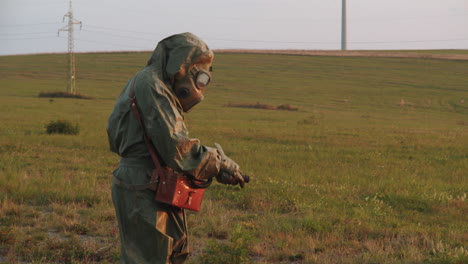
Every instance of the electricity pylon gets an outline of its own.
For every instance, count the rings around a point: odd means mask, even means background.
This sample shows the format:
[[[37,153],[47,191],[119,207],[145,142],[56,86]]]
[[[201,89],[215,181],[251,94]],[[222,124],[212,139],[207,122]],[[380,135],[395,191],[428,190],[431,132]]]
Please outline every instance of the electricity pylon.
[[[72,94],[76,94],[75,81],[75,66],[74,43],[74,24],[80,24],[80,30],[82,26],[82,22],[74,19],[72,7],[72,1],[70,1],[69,12],[64,15],[63,20],[64,22],[66,17],[68,17],[68,25],[65,26],[58,30],[58,37],[61,30],[62,31],[68,31],[68,51],[69,55],[68,62],[68,91]]]

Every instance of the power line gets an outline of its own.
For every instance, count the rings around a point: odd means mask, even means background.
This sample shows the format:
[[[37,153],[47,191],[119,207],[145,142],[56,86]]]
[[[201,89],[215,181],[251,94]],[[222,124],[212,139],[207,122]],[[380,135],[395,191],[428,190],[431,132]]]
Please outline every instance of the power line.
[[[50,36],[37,37],[27,38],[0,38],[0,40],[30,40],[41,39],[56,38],[56,36],[52,35]]]
[[[207,37],[206,40],[219,41],[239,42],[262,43],[292,44],[337,44],[341,41],[325,41],[321,42],[317,41],[284,41],[262,40],[252,40],[246,39],[242,40],[236,39],[231,39],[211,38]],[[357,44],[368,44],[391,43],[422,43],[435,42],[458,41],[467,41],[468,38],[455,38],[451,39],[447,39],[413,40],[389,41],[349,41],[346,43]],[[133,45],[118,44],[93,40],[73,38],[78,41],[93,43],[110,45],[115,46],[127,47],[140,48],[144,47],[131,46]],[[5,38],[0,36],[0,40],[29,40],[40,39],[53,38],[57,37],[52,35],[50,36],[45,36],[18,38]],[[156,41],[157,40],[138,38],[137,39],[152,41]],[[84,30],[82,31],[89,32],[88,30]],[[59,38],[64,38],[63,36]],[[118,36],[121,37],[125,36]]]
[[[142,38],[138,38],[126,36],[114,34],[100,31],[87,30],[85,29],[82,31],[87,32],[96,33],[110,36],[123,38],[128,39],[136,39],[152,41],[158,41],[154,39]]]
[[[236,39],[231,39],[211,38],[207,37],[203,39],[210,40],[224,41],[235,42],[241,42],[260,43],[269,43],[288,44],[325,44],[340,43],[338,42],[318,42],[312,41],[314,42],[306,41],[282,41],[262,40],[250,40],[246,39],[242,40]]]
[[[75,40],[83,42],[87,42],[91,43],[102,44],[114,46],[125,47],[135,48],[142,49],[148,49],[148,47],[138,47],[129,45],[121,44],[117,44],[113,43],[103,42],[92,40],[75,39]]]
[[[6,33],[5,36],[14,36],[29,35],[44,34],[48,34],[52,32],[32,32],[30,33],[22,33],[14,34]],[[1,33],[0,36],[1,37],[2,37]]]
[[[387,21],[410,20],[435,19],[436,18],[460,17],[465,18],[468,16],[468,12],[463,14],[457,14],[429,16],[415,17],[405,17],[397,18],[393,17],[389,18],[375,17],[351,17],[347,19],[350,21],[356,21],[360,20],[371,21]],[[286,17],[277,17],[260,19],[256,18],[225,17],[211,17],[210,20],[214,19],[219,20],[251,21],[249,20],[257,21],[268,20],[266,21],[277,20],[281,21],[285,19],[291,19]],[[0,25],[0,27],[23,27],[30,26],[45,25],[60,24],[60,22],[45,22],[41,23],[17,24],[6,24]],[[87,27],[93,27],[97,28],[128,32],[146,34],[154,34],[153,32],[141,32],[130,30],[118,29],[93,25],[87,25]],[[320,22],[321,21],[328,21],[336,19],[334,18],[301,18],[301,20],[314,21]],[[199,18],[208,18],[205,16],[193,16]],[[155,34],[157,35],[163,35],[161,34]]]
[[[112,33],[113,31],[121,33],[126,32],[133,34],[141,34],[153,36],[158,35],[167,36],[167,34],[156,33],[152,32],[145,32],[108,27],[104,27],[95,25],[87,25],[87,27],[98,29],[101,30],[83,30],[84,32],[93,33],[131,40],[133,39],[157,42],[157,39],[130,36],[116,33]],[[328,44],[335,45],[341,43],[338,41],[290,41],[268,40],[242,39],[216,38],[205,37],[204,39],[211,41],[240,42],[249,43],[259,43],[282,44]],[[468,39],[464,38],[449,38],[445,39],[437,39],[415,40],[381,41],[348,41],[349,44],[380,44],[403,43],[426,43],[437,42],[460,41],[467,41]],[[42,39],[47,39],[52,37],[47,35],[42,36],[30,37],[28,36],[35,35],[47,34],[50,32],[32,32],[30,33],[0,33],[0,40],[14,41]],[[76,41],[108,45],[111,46],[141,49],[147,49],[147,47],[139,47],[132,45],[127,45],[119,42],[119,44],[100,41],[95,40],[95,37],[91,40],[85,38],[81,38]],[[35,24],[7,25],[10,26],[45,25],[46,24],[58,24],[56,23],[37,23]],[[65,26],[61,31],[68,31],[67,29],[73,27]],[[69,49],[72,42],[69,41]]]
[[[27,24],[23,24],[7,25],[0,25],[0,27],[21,27],[42,25],[59,24],[61,23],[57,22],[52,22],[54,23],[50,22],[52,23],[39,23]]]
[[[104,29],[114,31],[123,32],[127,32],[139,34],[152,35],[160,35],[165,37],[166,36],[165,34],[150,32],[145,32],[130,30],[120,29],[108,27],[105,27],[93,25],[88,25],[88,24],[85,26],[93,28]]]

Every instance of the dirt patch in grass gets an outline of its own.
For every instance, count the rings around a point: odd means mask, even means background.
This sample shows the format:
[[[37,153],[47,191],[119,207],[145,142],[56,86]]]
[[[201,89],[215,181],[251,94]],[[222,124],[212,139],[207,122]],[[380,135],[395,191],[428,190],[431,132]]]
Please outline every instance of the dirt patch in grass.
[[[42,92],[40,93],[39,93],[38,97],[49,98],[67,98],[84,99],[92,99],[91,97],[80,94],[75,94],[67,92]]]
[[[328,50],[273,50],[239,49],[222,49],[220,50],[216,50],[216,52],[223,53],[240,53],[263,54],[288,55],[318,56],[327,56],[350,57],[377,57],[400,58],[412,58],[433,59],[456,60],[468,60],[468,54],[435,54],[420,52],[382,51],[350,51]]]
[[[290,105],[291,104],[283,104],[278,106],[274,106],[266,104],[262,104],[258,102],[254,104],[244,103],[234,104],[230,103],[223,106],[225,107],[229,107],[244,108],[265,109],[263,110],[277,110],[294,111],[298,111],[298,108]]]

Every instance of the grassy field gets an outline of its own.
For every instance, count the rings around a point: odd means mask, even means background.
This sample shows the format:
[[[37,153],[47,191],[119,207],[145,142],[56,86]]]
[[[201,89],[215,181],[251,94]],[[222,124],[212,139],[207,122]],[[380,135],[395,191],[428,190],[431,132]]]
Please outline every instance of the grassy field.
[[[251,54],[289,55],[299,55],[322,56],[352,57],[370,57],[393,58],[403,58],[426,59],[435,59],[458,60],[468,60],[468,50],[348,50],[344,51],[338,50],[257,50],[243,50],[227,49],[225,50],[219,50],[224,53]]]
[[[453,263],[468,263],[468,229],[466,195],[468,189],[468,61],[402,58],[329,57],[218,53],[215,58],[213,84],[207,89],[205,101],[185,118],[192,136],[211,146],[217,141],[253,180],[244,189],[216,184],[208,188],[201,213],[189,213],[189,220],[193,253],[189,263]],[[149,53],[77,54],[77,91],[93,98],[89,100],[37,98],[40,92],[66,90],[66,55],[0,56],[0,107],[2,111],[0,134],[0,263],[119,263],[118,229],[110,196],[111,173],[119,159],[108,150],[105,125],[115,100],[128,79],[146,63]],[[44,125],[56,119],[64,119],[80,125],[80,135],[46,135]],[[257,104],[277,105],[288,104],[299,109],[294,111],[230,108],[227,104]]]

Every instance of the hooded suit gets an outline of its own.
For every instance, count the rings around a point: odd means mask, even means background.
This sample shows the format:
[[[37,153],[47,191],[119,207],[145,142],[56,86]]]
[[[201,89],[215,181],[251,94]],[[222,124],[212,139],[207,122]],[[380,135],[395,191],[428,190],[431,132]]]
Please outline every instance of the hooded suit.
[[[132,185],[145,184],[149,182],[154,165],[144,141],[142,128],[132,113],[129,96],[131,84],[134,80],[134,92],[146,133],[157,151],[162,162],[176,171],[191,175],[198,179],[207,179],[219,174],[221,163],[220,157],[216,149],[201,145],[199,140],[190,138],[183,117],[183,108],[173,88],[174,79],[178,73],[184,72],[184,68],[195,63],[198,58],[212,54],[206,44],[193,34],[185,33],[169,37],[158,43],[146,66],[129,81],[121,93],[109,118],[107,128],[110,149],[121,157],[118,168],[113,173],[115,178],[124,183]],[[114,183],[112,187],[112,197],[119,225],[121,241],[121,263],[136,263],[140,264],[151,263],[183,263],[189,252],[185,210],[154,201],[154,192],[149,190],[133,191]]]

